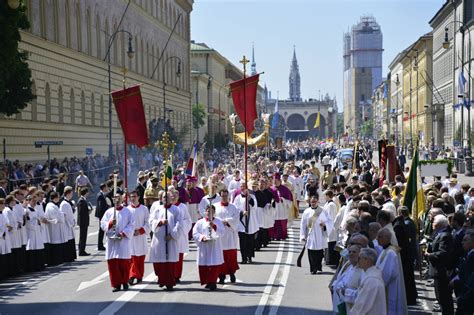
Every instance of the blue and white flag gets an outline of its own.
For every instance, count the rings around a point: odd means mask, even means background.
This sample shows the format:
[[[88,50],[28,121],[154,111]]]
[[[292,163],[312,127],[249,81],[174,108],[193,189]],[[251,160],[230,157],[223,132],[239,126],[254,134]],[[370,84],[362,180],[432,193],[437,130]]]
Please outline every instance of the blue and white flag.
[[[461,71],[459,72],[458,83],[458,97],[463,97],[465,93],[465,88],[466,80],[464,76],[463,71]]]
[[[278,100],[277,98],[275,105],[275,109],[274,114],[272,119],[272,123],[271,125],[272,129],[276,129],[278,126],[279,119],[278,104]]]

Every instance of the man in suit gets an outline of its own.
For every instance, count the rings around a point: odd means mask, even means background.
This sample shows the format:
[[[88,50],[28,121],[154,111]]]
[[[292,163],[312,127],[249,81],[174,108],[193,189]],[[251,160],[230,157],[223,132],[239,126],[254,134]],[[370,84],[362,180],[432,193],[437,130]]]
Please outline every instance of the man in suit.
[[[429,274],[433,277],[434,281],[435,294],[441,308],[443,314],[453,314],[454,310],[451,287],[449,287],[448,272],[451,268],[451,260],[453,253],[453,238],[451,233],[449,230],[449,223],[447,218],[443,214],[439,214],[434,217],[433,224],[433,228],[434,232],[433,237],[433,241],[426,254],[426,257],[429,262]]]
[[[0,179],[0,198],[6,198],[7,194],[8,180],[6,179]]]
[[[138,194],[139,199],[139,203],[143,205],[145,204],[144,201],[145,186],[146,180],[146,176],[143,174],[138,177],[138,181],[139,181],[137,186],[135,189],[135,190]]]
[[[472,289],[474,286],[474,230],[470,229],[465,233],[462,244],[466,255],[465,259],[460,263],[457,276],[451,281],[451,285],[454,287],[457,297],[457,306],[456,315],[465,315],[474,313],[474,296],[474,290]]]
[[[107,210],[111,207],[111,203],[110,200],[105,196],[107,195],[109,191],[108,186],[105,182],[100,185],[100,191],[97,195],[97,200],[95,213],[95,217],[99,219],[99,221],[100,221]],[[104,232],[103,230],[99,228],[98,237],[98,250],[102,251],[106,250],[103,244]]]
[[[86,199],[89,191],[87,187],[84,187],[79,190],[80,197],[77,203],[77,221],[80,229],[79,240],[79,256],[89,256],[90,254],[85,251],[87,238],[87,233],[88,227],[90,222],[89,217],[90,212],[92,209]]]
[[[347,181],[346,180],[344,176],[340,174],[340,170],[339,168],[335,168],[335,177],[334,175],[333,179],[332,183],[334,184],[337,184],[343,182]]]

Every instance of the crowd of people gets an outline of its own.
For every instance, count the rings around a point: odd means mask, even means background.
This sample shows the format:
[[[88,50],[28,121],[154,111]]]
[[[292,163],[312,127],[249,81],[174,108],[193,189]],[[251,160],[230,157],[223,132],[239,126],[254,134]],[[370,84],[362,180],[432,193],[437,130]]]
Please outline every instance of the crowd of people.
[[[158,166],[138,172],[136,187],[127,191],[119,173],[109,173],[99,187],[94,215],[101,222],[96,249],[105,251],[112,291],[125,290],[143,280],[145,256],[152,264],[160,286],[170,291],[179,284],[183,269],[183,260],[193,240],[198,248],[197,260],[200,282],[207,289],[213,291],[228,278],[235,283],[240,264],[253,264],[258,252],[273,242],[283,242],[288,236],[287,229],[299,215],[299,209],[305,208],[300,220],[300,239],[306,248],[310,274],[317,275],[323,272],[323,263],[336,270],[329,286],[335,314],[407,314],[408,306],[417,304],[418,295],[415,280],[415,270],[420,270],[426,284],[434,286],[437,302],[433,310],[452,314],[473,314],[474,231],[471,226],[474,219],[474,188],[466,184],[460,185],[455,174],[443,180],[438,178],[424,187],[426,209],[419,218],[413,218],[410,208],[402,205],[406,183],[403,176],[396,176],[394,183],[385,181],[380,185],[378,168],[371,162],[373,146],[364,144],[358,163],[349,165],[337,160],[336,144],[308,141],[304,143],[291,143],[286,155],[273,161],[264,151],[250,153],[247,175],[231,150],[211,151],[195,167],[201,176],[188,176],[186,163],[174,161],[173,176],[169,179]],[[22,272],[38,270],[76,259],[76,253],[86,257],[87,230],[93,209],[86,199],[93,184],[83,172],[69,185],[58,177],[39,186],[23,184],[10,192],[7,178],[0,181],[0,262],[1,277],[15,276]],[[74,230],[79,225],[79,246],[76,250]],[[71,201],[76,192],[77,202]]]

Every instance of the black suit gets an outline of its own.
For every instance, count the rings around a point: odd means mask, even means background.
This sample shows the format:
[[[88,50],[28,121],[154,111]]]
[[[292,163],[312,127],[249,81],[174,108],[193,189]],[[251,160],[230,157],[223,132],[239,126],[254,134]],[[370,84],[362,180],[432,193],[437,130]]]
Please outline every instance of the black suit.
[[[335,184],[339,183],[346,182],[346,180],[344,176],[342,175],[337,175],[333,177],[333,179],[332,183]]]
[[[139,203],[143,205],[145,204],[144,201],[144,197],[145,187],[141,184],[139,183],[135,189],[137,191],[139,199]]]
[[[109,207],[107,203],[106,197],[104,193],[100,191],[97,195],[97,201],[96,206],[95,215],[99,220],[100,221],[105,213]],[[104,247],[103,244],[104,231],[100,228],[100,222],[99,222],[98,243],[98,248],[101,249]]]
[[[459,280],[455,282],[455,289],[458,297],[457,302],[457,308],[456,315],[462,315],[473,314],[474,312],[474,271],[474,251],[471,250],[468,254],[466,258],[460,263],[458,274]]]
[[[89,214],[89,204],[85,198],[82,197],[78,200],[77,205],[77,221],[80,229],[79,242],[79,252],[80,254],[85,252],[87,237],[87,232],[90,221]]]
[[[7,194],[5,189],[2,187],[0,187],[0,198],[6,198]]]
[[[399,215],[393,222],[393,228],[397,239],[398,245],[401,248],[400,253],[403,270],[404,281],[405,285],[406,296],[408,305],[415,305],[416,303],[417,293],[415,281],[414,261],[416,261],[412,255],[408,230],[403,217]]]
[[[434,279],[434,285],[436,298],[437,298],[444,314],[453,314],[454,312],[453,302],[451,289],[449,286],[449,282],[447,273],[450,268],[452,256],[453,256],[453,238],[450,231],[447,228],[435,233],[434,239],[429,249],[430,255],[428,256],[429,264],[429,270],[430,274]]]

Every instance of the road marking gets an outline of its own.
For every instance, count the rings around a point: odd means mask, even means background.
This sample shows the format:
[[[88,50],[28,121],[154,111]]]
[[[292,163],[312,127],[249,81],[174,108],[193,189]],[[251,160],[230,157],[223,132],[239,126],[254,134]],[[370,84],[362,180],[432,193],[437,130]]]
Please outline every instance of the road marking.
[[[270,315],[276,315],[280,304],[281,304],[282,299],[285,291],[288,278],[293,257],[294,242],[290,240],[289,245],[289,247],[287,256],[286,263],[283,269],[283,273],[280,281],[280,285],[277,292],[276,291],[276,296],[274,301],[270,310]],[[293,229],[290,229],[288,234],[289,238],[287,239],[291,239],[293,236]]]
[[[109,273],[108,271],[104,272],[104,273],[89,281],[87,281],[81,282],[76,292],[80,291],[98,284],[104,281],[104,278],[108,277]]]
[[[124,305],[130,301],[139,293],[149,285],[155,281],[156,277],[155,272],[151,272],[144,280],[143,283],[135,285],[129,289],[130,290],[124,293],[113,302],[110,304],[103,310],[98,315],[112,315],[119,311]],[[184,253],[183,260],[188,254],[190,253]]]
[[[93,236],[98,234],[98,231],[88,234],[88,237]]]
[[[156,277],[153,271],[145,278],[143,283],[135,285],[128,291],[124,293],[108,306],[98,314],[100,315],[110,315],[114,314],[121,309],[124,305],[135,297],[139,292],[145,288],[150,284],[149,282],[153,281]]]
[[[285,243],[284,241],[281,241],[278,250],[277,257],[276,257],[274,265],[266,286],[264,289],[262,296],[258,304],[258,306],[255,312],[255,315],[259,315],[263,314],[263,312],[270,296],[271,291],[277,275],[282,259],[283,254],[283,250]]]

